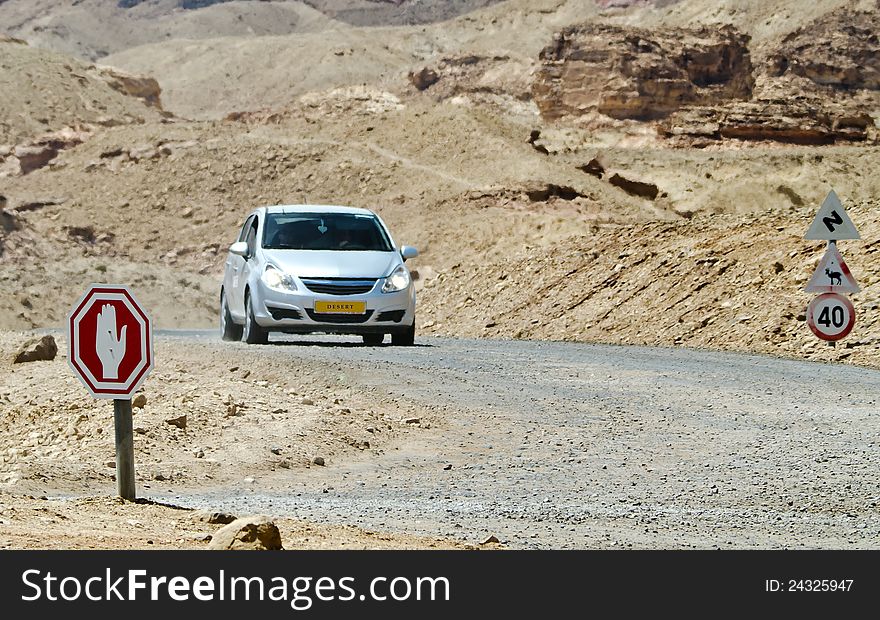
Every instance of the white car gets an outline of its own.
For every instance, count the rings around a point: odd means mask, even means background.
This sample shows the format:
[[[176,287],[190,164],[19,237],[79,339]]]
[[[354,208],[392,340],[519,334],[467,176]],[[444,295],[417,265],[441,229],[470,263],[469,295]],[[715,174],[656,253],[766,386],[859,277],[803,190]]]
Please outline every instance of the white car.
[[[265,343],[270,332],[301,333],[332,333],[361,335],[366,344],[382,344],[385,334],[391,334],[392,345],[410,345],[414,344],[416,295],[410,274],[404,262],[419,255],[415,248],[406,246],[397,247],[383,221],[370,210],[337,206],[293,205],[258,208],[248,216],[237,240],[229,249],[220,297],[220,324],[224,340],[242,340],[250,344]]]

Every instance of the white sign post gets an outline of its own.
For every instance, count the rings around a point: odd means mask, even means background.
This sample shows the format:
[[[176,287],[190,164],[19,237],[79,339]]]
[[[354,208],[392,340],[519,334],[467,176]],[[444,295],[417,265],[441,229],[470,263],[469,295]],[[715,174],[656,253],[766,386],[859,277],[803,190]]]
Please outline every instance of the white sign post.
[[[828,242],[826,252],[809,282],[805,288],[806,292],[820,293],[807,307],[807,324],[816,336],[831,343],[835,342],[846,337],[853,328],[855,320],[855,312],[853,304],[845,295],[859,292],[861,290],[837,248],[836,241],[844,239],[860,239],[860,235],[844,209],[840,200],[832,189],[821,206],[805,236],[809,240],[824,240]]]

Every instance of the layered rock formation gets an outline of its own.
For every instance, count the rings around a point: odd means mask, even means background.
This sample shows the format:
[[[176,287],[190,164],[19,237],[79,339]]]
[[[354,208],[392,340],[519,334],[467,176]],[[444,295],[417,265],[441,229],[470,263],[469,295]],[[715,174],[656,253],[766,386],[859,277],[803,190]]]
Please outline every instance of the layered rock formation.
[[[776,78],[791,74],[806,78],[818,85],[847,90],[859,89],[880,90],[880,42],[877,37],[880,32],[880,11],[855,11],[849,9],[836,11],[785,37],[776,51],[770,55],[768,73]]]
[[[748,100],[751,96],[754,82],[748,45],[749,37],[731,27],[649,31],[602,24],[586,24],[565,29],[555,35],[553,42],[540,53],[541,65],[531,91],[544,118],[551,120],[595,111],[616,119],[652,120],[665,117],[686,105],[711,105],[733,100]]]
[[[658,125],[658,130],[663,136],[688,146],[702,146],[726,138],[753,141],[769,141],[807,145],[826,145],[838,142],[864,142],[870,138],[875,123],[869,114],[853,110],[828,102],[818,102],[804,97],[787,99],[761,100],[742,102],[719,108],[708,107],[692,108],[678,112]]]

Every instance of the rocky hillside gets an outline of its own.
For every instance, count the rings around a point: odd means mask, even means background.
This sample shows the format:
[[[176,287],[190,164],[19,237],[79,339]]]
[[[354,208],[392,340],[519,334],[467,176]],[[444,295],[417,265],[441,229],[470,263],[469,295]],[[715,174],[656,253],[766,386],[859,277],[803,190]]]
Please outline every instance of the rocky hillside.
[[[151,0],[147,3],[128,0],[7,0],[0,7],[0,31],[26,40],[33,45],[50,49],[84,59],[95,61],[115,52],[134,46],[171,40],[232,36],[252,37],[318,31],[340,25],[322,13],[299,1],[281,2],[262,2],[258,1],[208,2],[197,0]]]
[[[302,0],[307,4],[336,20],[358,26],[409,25],[439,22],[497,3],[503,0],[329,0]]]
[[[0,39],[0,108],[4,113],[0,120],[0,177],[30,171],[47,163],[55,157],[59,150],[80,144],[87,135],[97,128],[136,123],[157,122],[168,116],[161,108],[161,91],[155,79],[130,74],[117,70],[88,64],[47,51],[31,47],[21,41],[6,37]]]
[[[132,47],[181,39],[189,40],[231,36],[251,38],[344,29],[348,26],[379,26],[419,24],[443,21],[498,2],[494,0],[278,0],[271,2],[252,0],[6,0],[0,3],[0,32],[27,40],[32,44],[93,61]]]

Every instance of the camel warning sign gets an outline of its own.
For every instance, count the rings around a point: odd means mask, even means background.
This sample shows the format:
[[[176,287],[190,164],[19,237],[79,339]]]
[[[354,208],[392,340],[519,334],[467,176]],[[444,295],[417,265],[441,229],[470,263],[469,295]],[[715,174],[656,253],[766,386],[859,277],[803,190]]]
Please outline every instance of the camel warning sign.
[[[856,293],[861,290],[838,250],[836,244],[831,242],[828,247],[815,272],[805,288],[805,292],[824,293],[840,293],[849,294]]]

